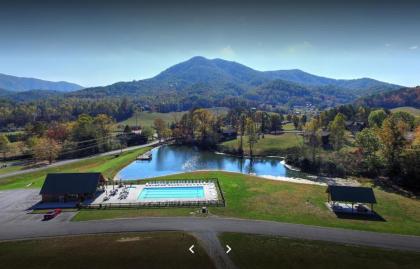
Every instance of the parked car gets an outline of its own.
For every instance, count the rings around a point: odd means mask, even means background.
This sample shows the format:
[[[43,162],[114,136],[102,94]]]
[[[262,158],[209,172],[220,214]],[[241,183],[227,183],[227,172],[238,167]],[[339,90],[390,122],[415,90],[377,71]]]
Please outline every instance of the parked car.
[[[44,221],[52,219],[61,213],[63,211],[60,209],[55,209],[51,211],[50,211],[45,214],[44,215],[43,219]]]

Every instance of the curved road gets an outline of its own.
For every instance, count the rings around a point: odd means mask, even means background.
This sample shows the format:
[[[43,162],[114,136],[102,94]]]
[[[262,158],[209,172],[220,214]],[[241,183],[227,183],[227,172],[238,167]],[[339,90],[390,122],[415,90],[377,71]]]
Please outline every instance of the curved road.
[[[22,170],[21,170],[0,175],[0,179],[12,176],[24,174],[34,172],[52,167],[56,167],[76,162],[80,161],[85,160],[91,159],[96,157],[112,155],[120,153],[121,151],[123,152],[137,149],[145,147],[152,146],[159,144],[159,141],[154,141],[147,144],[136,146],[128,147],[121,150],[115,150],[90,156],[88,157],[58,161],[48,165],[37,168],[33,168]]]
[[[370,232],[313,226],[265,221],[250,220],[210,217],[141,217],[143,218],[74,222],[67,222],[55,221],[47,222],[37,221],[28,225],[30,223],[14,223],[10,225],[5,224],[1,225],[0,234],[0,240],[9,240],[56,236],[102,233],[127,232],[162,231],[180,231],[196,233],[205,232],[216,232],[214,233],[231,232],[281,236],[295,238],[328,241],[340,243],[360,245],[414,251],[420,252],[420,237]],[[42,217],[38,215],[39,220]]]

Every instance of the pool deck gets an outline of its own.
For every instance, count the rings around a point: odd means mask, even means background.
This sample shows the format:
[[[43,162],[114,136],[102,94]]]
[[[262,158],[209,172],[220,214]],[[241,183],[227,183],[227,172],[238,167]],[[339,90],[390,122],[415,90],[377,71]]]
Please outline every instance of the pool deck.
[[[138,204],[154,202],[172,202],[176,201],[185,202],[208,201],[215,201],[219,200],[218,195],[217,189],[215,184],[211,182],[205,182],[183,183],[175,182],[171,183],[167,182],[160,183],[150,183],[134,185],[127,185],[123,187],[113,186],[106,186],[104,192],[91,202],[92,205],[107,204],[115,204],[138,203]],[[184,187],[196,187],[199,186],[203,187],[204,193],[204,198],[165,198],[147,199],[143,200],[139,199],[139,197],[144,188],[161,188]],[[110,195],[113,190],[118,190],[114,195]]]

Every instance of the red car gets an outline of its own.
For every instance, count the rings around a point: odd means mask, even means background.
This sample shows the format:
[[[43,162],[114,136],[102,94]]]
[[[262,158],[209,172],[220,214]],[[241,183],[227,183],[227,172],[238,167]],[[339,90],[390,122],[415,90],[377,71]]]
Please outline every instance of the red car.
[[[49,213],[44,214],[43,220],[49,220],[55,217],[63,211],[60,209],[54,209],[54,210],[47,212]]]

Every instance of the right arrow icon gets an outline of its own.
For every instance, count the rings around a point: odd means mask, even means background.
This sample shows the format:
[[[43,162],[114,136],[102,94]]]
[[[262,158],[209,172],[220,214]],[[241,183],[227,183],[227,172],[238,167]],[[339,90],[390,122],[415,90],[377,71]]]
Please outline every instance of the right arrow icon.
[[[226,245],[227,249],[226,254],[227,254],[231,251],[231,247],[228,245]]]

